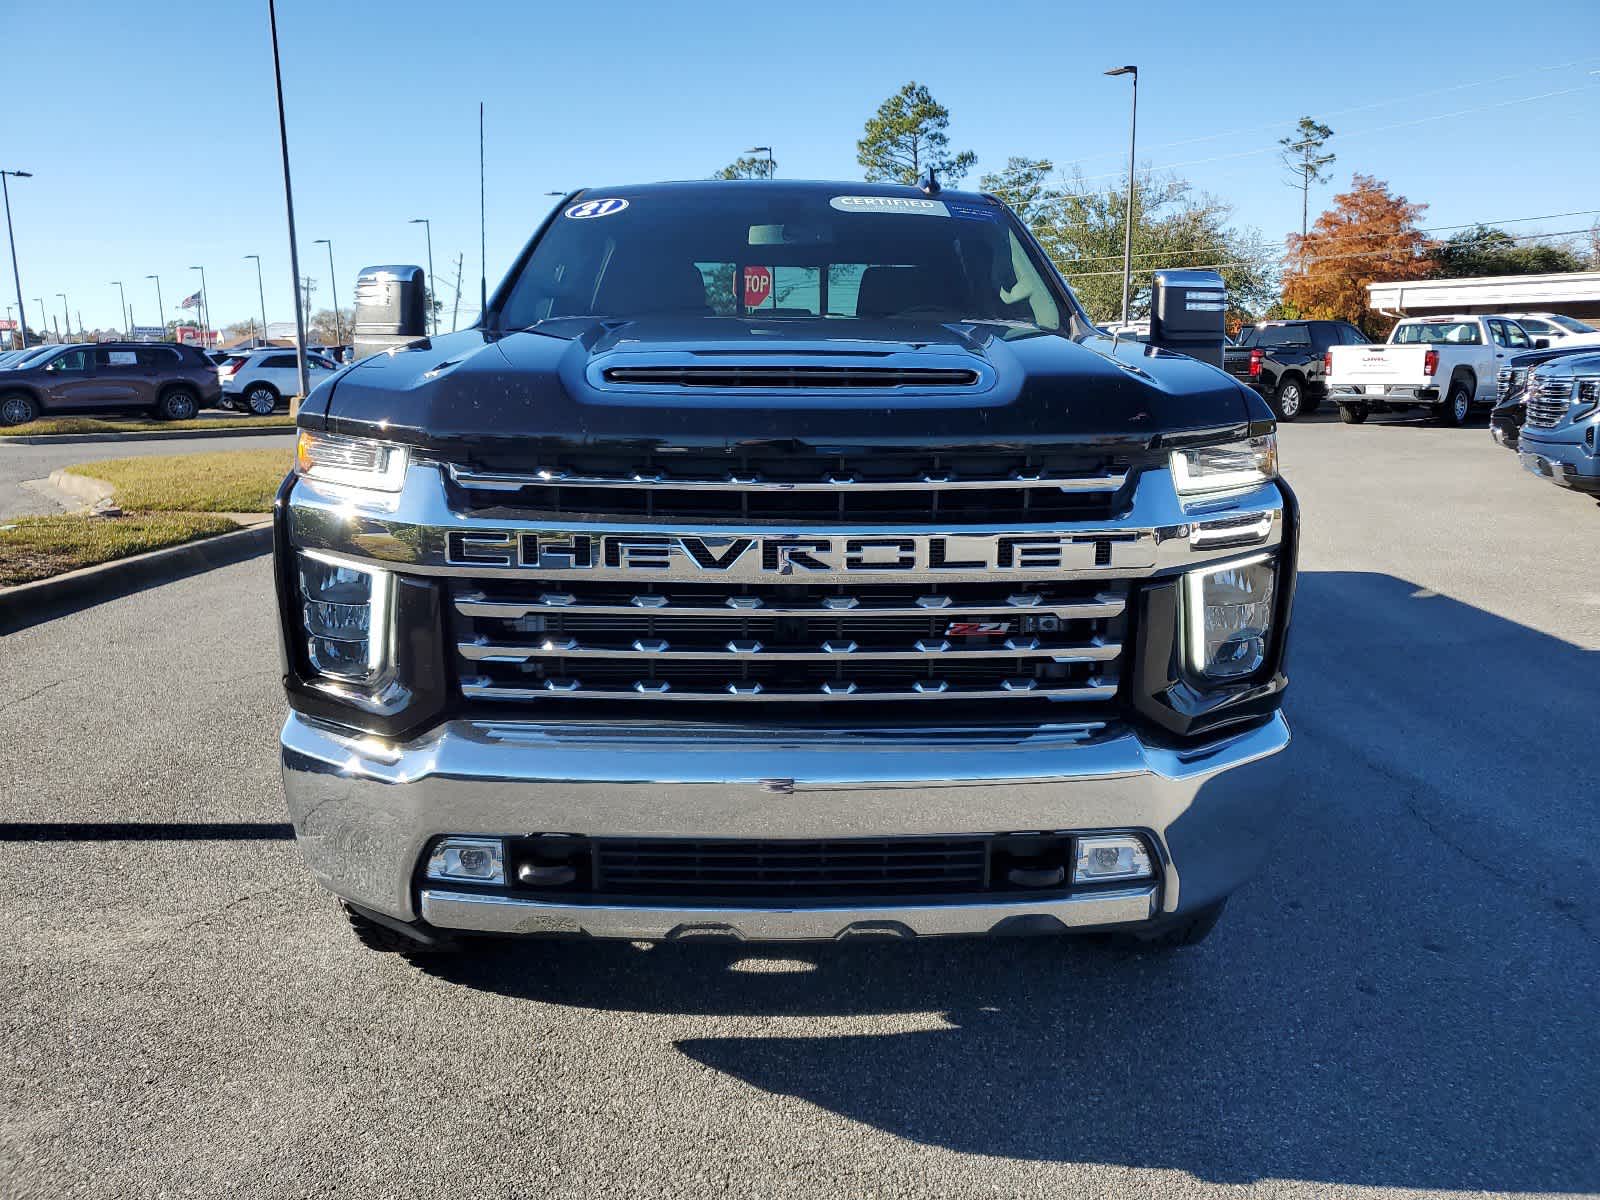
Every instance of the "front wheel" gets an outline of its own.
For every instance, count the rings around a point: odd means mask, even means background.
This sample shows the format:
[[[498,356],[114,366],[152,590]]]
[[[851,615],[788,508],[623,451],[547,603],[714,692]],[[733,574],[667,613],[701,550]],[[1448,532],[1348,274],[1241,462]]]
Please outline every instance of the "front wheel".
[[[1305,410],[1305,401],[1303,385],[1297,380],[1292,378],[1283,382],[1276,391],[1273,406],[1281,422],[1292,422],[1298,419]]]
[[[258,416],[270,416],[275,411],[279,398],[276,390],[267,385],[257,384],[249,388],[244,395],[245,405],[250,414]]]
[[[194,393],[184,388],[175,388],[165,393],[158,402],[157,413],[161,419],[174,421],[194,419],[199,409],[198,399]]]
[[[40,411],[37,402],[30,396],[20,393],[13,393],[0,398],[0,425],[9,426],[25,424],[37,419]]]
[[[1339,415],[1341,422],[1348,424],[1360,424],[1366,421],[1369,411],[1367,405],[1359,403],[1355,404],[1339,404]]]
[[[1438,411],[1439,423],[1447,427],[1460,427],[1466,424],[1470,415],[1472,400],[1472,391],[1464,381],[1458,381],[1451,386],[1445,403]]]

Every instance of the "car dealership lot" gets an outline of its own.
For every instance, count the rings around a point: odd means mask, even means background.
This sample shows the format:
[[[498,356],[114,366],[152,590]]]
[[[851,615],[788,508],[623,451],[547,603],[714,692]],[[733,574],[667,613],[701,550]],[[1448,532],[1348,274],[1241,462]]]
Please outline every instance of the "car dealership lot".
[[[266,560],[228,567],[8,635],[0,643],[0,917],[0,1195],[554,1195],[1198,1195],[1241,1184],[1268,1196],[1600,1191],[1594,978],[1600,965],[1600,823],[1592,780],[1600,637],[1600,505],[1527,476],[1485,433],[1379,419],[1351,429],[1321,416],[1283,431],[1283,465],[1306,510],[1289,707],[1297,778],[1274,865],[1238,896],[1210,942],[1174,957],[1054,941],[781,948],[541,944],[421,967],[360,950],[288,841],[274,763],[280,702]]]

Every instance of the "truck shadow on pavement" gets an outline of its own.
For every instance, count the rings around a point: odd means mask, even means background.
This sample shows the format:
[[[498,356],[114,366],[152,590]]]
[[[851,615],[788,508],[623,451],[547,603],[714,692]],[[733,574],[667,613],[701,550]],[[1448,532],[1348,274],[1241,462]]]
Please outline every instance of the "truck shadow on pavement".
[[[1584,764],[1554,749],[1592,747],[1597,654],[1387,575],[1326,572],[1302,576],[1292,655],[1295,784],[1272,865],[1237,897],[1205,946],[1169,955],[1111,944],[1058,940],[849,944],[796,948],[538,943],[428,966],[458,984],[552,1005],[718,1018],[707,1036],[672,1034],[678,1053],[765,1093],[790,1096],[904,1139],[969,1154],[1181,1170],[1215,1183],[1287,1179],[1356,1186],[1589,1193],[1600,1189],[1600,1047],[1595,787],[1581,785]]]

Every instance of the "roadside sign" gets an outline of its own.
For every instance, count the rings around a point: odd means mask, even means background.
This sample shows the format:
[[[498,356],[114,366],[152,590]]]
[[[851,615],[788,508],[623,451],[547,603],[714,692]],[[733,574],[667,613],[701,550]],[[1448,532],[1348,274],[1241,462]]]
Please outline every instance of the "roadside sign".
[[[771,299],[773,278],[771,268],[764,266],[745,266],[744,271],[744,307],[755,308]]]

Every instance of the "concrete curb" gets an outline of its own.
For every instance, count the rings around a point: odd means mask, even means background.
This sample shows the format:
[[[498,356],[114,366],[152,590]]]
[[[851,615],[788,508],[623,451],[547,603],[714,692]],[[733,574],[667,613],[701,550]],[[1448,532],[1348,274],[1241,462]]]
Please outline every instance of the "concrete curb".
[[[175,546],[115,560],[33,582],[0,589],[0,632],[9,632],[151,586],[228,565],[271,551],[274,532],[269,518],[258,525]]]
[[[47,480],[52,487],[90,507],[112,500],[114,489],[111,484],[98,478],[73,473],[64,468],[52,471]]]
[[[128,441],[177,440],[261,436],[292,436],[295,432],[295,425],[234,429],[222,428],[202,430],[163,430],[120,432],[9,436],[0,436],[0,445],[9,444],[15,445],[92,444]]]

